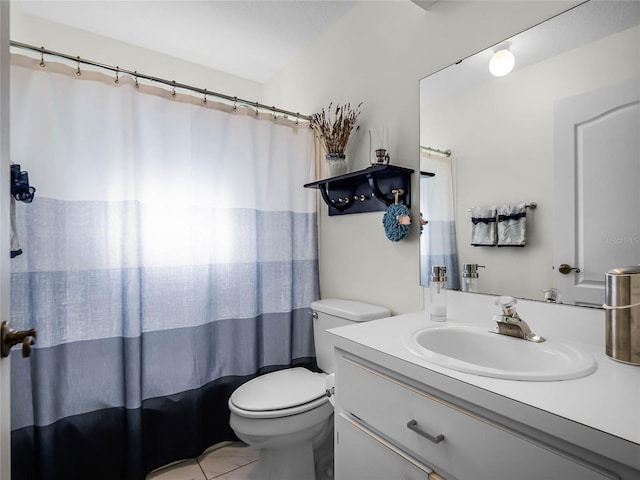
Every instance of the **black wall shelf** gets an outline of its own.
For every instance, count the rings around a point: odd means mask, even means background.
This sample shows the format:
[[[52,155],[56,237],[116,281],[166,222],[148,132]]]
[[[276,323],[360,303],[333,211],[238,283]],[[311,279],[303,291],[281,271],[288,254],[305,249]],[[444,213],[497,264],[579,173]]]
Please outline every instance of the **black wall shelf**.
[[[411,190],[411,176],[414,170],[392,165],[377,165],[358,171],[305,184],[304,188],[318,188],[324,201],[329,206],[329,216],[346,214],[383,211],[395,201],[393,190],[403,191],[398,195],[398,201],[410,208]]]

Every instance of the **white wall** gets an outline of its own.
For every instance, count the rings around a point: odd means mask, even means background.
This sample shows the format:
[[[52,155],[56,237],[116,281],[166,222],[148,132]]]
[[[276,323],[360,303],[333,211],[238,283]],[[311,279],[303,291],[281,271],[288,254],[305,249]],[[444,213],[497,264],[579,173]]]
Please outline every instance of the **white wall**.
[[[368,130],[383,124],[390,128],[392,163],[417,170],[419,137],[419,79],[566,9],[578,1],[439,1],[427,12],[407,0],[361,2],[321,38],[316,41],[278,75],[264,86],[171,57],[23,14],[19,2],[12,2],[11,25],[12,39],[18,41],[169,79],[223,93],[256,100],[306,114],[317,112],[331,102],[364,102],[359,132],[354,136],[349,153],[352,170],[366,168],[368,160]],[[404,241],[393,243],[387,240],[382,229],[382,212],[328,217],[323,204],[319,238],[321,286],[323,298],[334,296],[370,302],[389,307],[395,315],[422,309],[422,289],[419,285],[419,243],[416,228]],[[418,178],[414,175],[412,199],[414,218],[417,214],[418,196]]]
[[[213,91],[254,101],[263,102],[263,85],[258,83],[153,51],[103,37],[89,32],[46,20],[24,13],[19,2],[13,1],[11,5],[11,40],[63,53],[141,73]],[[16,53],[33,56],[27,49],[11,49]],[[50,58],[51,61],[64,61],[58,58]]]
[[[344,18],[264,87],[266,103],[287,105],[290,110],[306,113],[317,112],[331,102],[364,102],[359,131],[355,136],[347,153],[353,170],[366,168],[368,160],[368,130],[383,124],[390,128],[392,163],[418,170],[419,163],[419,79],[502,40],[569,8],[579,2],[555,1],[439,1],[427,12],[408,1],[372,1],[358,3]],[[394,243],[387,240],[382,227],[382,212],[328,217],[326,205],[321,205],[319,250],[320,258],[321,293],[323,297],[340,297],[369,302],[390,308],[395,315],[422,309],[423,291],[419,284],[419,241],[416,227],[402,242]],[[412,199],[414,222],[418,212],[418,176],[414,175]]]

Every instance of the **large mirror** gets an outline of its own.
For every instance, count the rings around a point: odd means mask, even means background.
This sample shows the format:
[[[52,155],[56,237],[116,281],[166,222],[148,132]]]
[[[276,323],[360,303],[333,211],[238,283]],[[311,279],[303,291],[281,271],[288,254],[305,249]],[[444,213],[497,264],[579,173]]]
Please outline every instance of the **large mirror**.
[[[640,264],[640,58],[640,2],[591,0],[498,44],[509,49],[515,58],[515,66],[509,74],[499,77],[491,75],[488,65],[499,45],[488,48],[420,81],[421,213],[428,222],[421,235],[421,284],[428,285],[431,265],[448,265],[449,288],[597,307],[604,302],[604,274],[612,268]]]

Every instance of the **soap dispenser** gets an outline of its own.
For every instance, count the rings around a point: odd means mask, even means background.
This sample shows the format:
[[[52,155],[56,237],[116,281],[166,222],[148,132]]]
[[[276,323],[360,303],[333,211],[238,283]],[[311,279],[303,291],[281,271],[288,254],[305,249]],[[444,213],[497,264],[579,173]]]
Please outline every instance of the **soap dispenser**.
[[[464,263],[462,271],[462,281],[461,290],[465,292],[478,292],[478,268],[485,268],[483,265]]]
[[[445,286],[447,281],[446,270],[446,266],[440,266],[434,265],[432,267],[432,271],[430,279],[430,300],[429,304],[430,320],[441,322],[446,321],[447,311],[447,303]]]

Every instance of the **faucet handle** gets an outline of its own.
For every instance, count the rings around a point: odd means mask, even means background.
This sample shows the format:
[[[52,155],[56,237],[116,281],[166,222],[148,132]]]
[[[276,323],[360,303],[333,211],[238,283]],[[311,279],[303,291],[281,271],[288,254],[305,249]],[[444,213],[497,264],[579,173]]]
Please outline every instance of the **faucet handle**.
[[[500,307],[503,314],[504,315],[516,318],[518,318],[515,306],[518,300],[513,297],[509,296],[501,296],[496,299],[495,304]]]
[[[548,288],[543,288],[542,291],[544,295],[544,301],[547,303],[562,303],[560,300],[561,294],[560,290],[556,288],[550,287]]]

